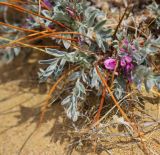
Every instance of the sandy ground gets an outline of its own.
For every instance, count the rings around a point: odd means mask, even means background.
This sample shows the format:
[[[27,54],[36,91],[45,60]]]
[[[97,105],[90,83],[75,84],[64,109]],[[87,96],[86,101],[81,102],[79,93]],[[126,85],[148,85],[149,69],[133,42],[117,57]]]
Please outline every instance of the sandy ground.
[[[47,88],[48,87],[44,84],[39,85],[37,79],[34,78],[37,76],[37,70],[38,66],[35,58],[37,55],[32,55],[31,59],[27,60],[24,56],[21,56],[12,63],[8,65],[1,66],[0,69],[1,74],[0,75],[0,155],[16,155],[20,153],[23,155],[55,155],[64,154],[66,146],[65,137],[59,136],[59,132],[64,130],[64,126],[62,117],[64,114],[63,108],[59,105],[55,104],[51,110],[47,112],[45,119],[45,123],[29,138],[35,129],[39,118],[40,105],[44,103],[46,96]],[[24,145],[25,141],[27,143]],[[23,148],[21,152],[22,146]]]
[[[71,125],[71,121],[66,118],[63,108],[60,104],[54,104],[53,107],[48,110],[43,121],[43,124],[35,131],[38,122],[40,117],[40,109],[41,105],[45,103],[46,95],[49,89],[50,84],[38,84],[37,73],[39,68],[37,60],[42,59],[46,57],[46,55],[40,54],[35,52],[30,55],[28,59],[25,54],[22,54],[9,64],[0,66],[0,155],[62,155],[66,154],[68,145],[70,140],[66,134],[67,131],[70,131]],[[87,154],[85,153],[78,153],[74,151],[73,152],[74,155],[81,154]]]
[[[66,149],[69,143],[70,139],[66,136],[66,132],[70,130],[71,126],[71,122],[65,118],[65,114],[63,109],[60,104],[55,104],[46,114],[44,122],[39,129],[35,131],[36,126],[39,119],[40,105],[44,103],[46,96],[48,90],[49,84],[38,84],[38,80],[34,78],[36,77],[38,68],[39,68],[37,60],[37,53],[33,53],[30,58],[26,60],[26,57],[22,55],[10,64],[6,65],[0,67],[0,155],[19,155],[17,154],[26,155],[61,155],[66,154]],[[160,142],[159,140],[160,134],[159,130],[149,134],[147,142],[152,149],[155,150],[153,154],[158,155],[160,154]],[[124,151],[123,149],[115,149],[113,154],[118,155],[122,154],[131,155],[133,154],[138,155],[144,154],[140,150],[134,149],[129,149]],[[151,115],[157,117],[157,106],[151,106],[151,104],[146,105],[146,109],[148,108]],[[87,153],[83,152],[79,153],[74,151],[73,155],[92,155],[95,153]],[[104,152],[100,154],[102,155],[108,154]]]

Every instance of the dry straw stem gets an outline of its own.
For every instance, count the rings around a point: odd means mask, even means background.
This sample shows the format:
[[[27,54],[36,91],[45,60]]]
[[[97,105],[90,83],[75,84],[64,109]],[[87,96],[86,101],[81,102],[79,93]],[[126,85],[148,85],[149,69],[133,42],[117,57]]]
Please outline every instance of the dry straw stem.
[[[151,92],[159,96],[160,96],[160,93],[159,92],[152,89]]]
[[[95,66],[96,68],[97,73],[101,80],[104,85],[111,96],[112,99],[114,103],[117,107],[122,115],[126,120],[127,121],[131,124],[132,124],[130,120],[125,113],[121,108],[119,104],[115,98],[112,92],[111,91],[111,90],[108,85],[105,79],[101,74],[99,70],[97,65]],[[134,126],[133,128],[135,128]]]
[[[46,17],[39,14],[33,12],[25,9],[14,4],[6,3],[8,2],[0,2],[0,5],[2,5],[10,7],[21,12],[31,14],[41,18],[43,18],[52,22],[60,26],[69,30],[70,30],[68,27],[61,23],[52,19]]]
[[[102,121],[107,117],[109,113],[111,113],[112,110],[116,108],[116,105],[115,105],[103,116],[101,116],[103,117],[98,120],[100,121],[97,121],[94,125],[93,123],[93,127],[94,127]],[[132,92],[128,94],[119,101],[118,104],[119,104],[129,97],[130,96],[134,94],[135,92],[132,91]]]
[[[69,40],[77,42],[77,39],[62,37],[64,36],[59,36],[56,34],[61,34],[59,35],[64,34],[80,34],[77,32],[65,32],[67,33],[63,32],[51,32],[53,33],[45,34],[44,34],[40,36],[36,37],[32,39],[29,40],[32,41],[40,39],[49,37],[53,37],[59,39],[65,40]]]
[[[8,44],[2,46],[9,46],[9,44],[17,43],[18,42],[22,40],[27,38],[28,37],[34,37],[32,36],[43,34],[43,35],[37,37],[32,39],[29,39],[30,42],[35,40],[40,39],[47,37],[54,37],[58,39],[67,40],[76,41],[77,43],[77,39],[70,38],[66,38],[61,36],[57,36],[55,35],[69,34],[80,35],[80,33],[78,32],[55,32],[55,29],[51,30],[48,30],[40,32],[39,31],[31,30],[26,29],[15,26],[12,26],[12,25],[1,22],[0,23],[0,24],[20,31],[30,32],[34,32],[34,34],[31,34],[25,37],[17,39],[18,40],[15,40],[12,42]],[[51,33],[48,33],[49,32]]]
[[[47,31],[43,31],[41,32],[37,32],[24,37],[14,40],[11,42],[7,44],[0,46],[0,48],[8,47],[9,46],[13,44],[17,44],[16,43],[28,38],[28,37],[32,37],[40,34],[43,34]]]
[[[102,74],[100,72],[97,65],[95,66],[96,68],[97,73],[101,80],[104,85],[109,93],[114,103],[122,115],[126,121],[130,123],[130,124],[134,130],[138,135],[139,139],[140,138],[142,146],[140,146],[144,152],[145,154],[149,155],[148,152],[148,151],[144,142],[143,141],[143,137],[144,133],[139,131],[137,126],[135,125],[137,124],[132,124],[132,123],[128,117],[127,116],[125,112],[124,112],[115,98],[106,81]]]
[[[41,13],[41,0],[38,0],[39,5],[38,3],[39,7],[38,5],[39,8],[38,11],[39,16]]]
[[[59,84],[62,80],[66,79],[66,78],[71,72],[75,71],[81,67],[79,66],[75,66],[77,67],[74,67],[68,70],[68,71],[63,74],[62,75],[55,83],[50,90],[47,96],[46,103],[42,106],[41,110],[41,114],[39,122],[37,126],[37,127],[41,127],[40,126],[42,122],[46,112],[49,104],[49,100],[51,99],[51,96],[54,92]]]
[[[129,6],[125,9],[125,13],[124,11],[123,15],[120,20],[114,32],[113,37],[116,38],[116,34],[125,16],[126,15],[129,8]]]
[[[48,45],[50,46],[44,45],[42,45],[30,44],[30,46],[33,46],[40,49],[40,48],[44,48],[42,49],[47,48],[53,48],[56,49],[54,48],[59,49],[62,47],[58,46],[52,46]],[[9,47],[13,48],[22,47],[27,47],[24,45],[9,45],[11,46],[6,46]],[[4,48],[5,47],[0,47],[0,48]],[[22,42],[22,44],[23,44],[23,43]],[[33,47],[31,47],[31,48],[32,48]]]
[[[39,31],[28,29],[22,28],[5,23],[1,22],[0,21],[0,25],[6,26],[11,28],[14,29],[25,32],[31,32],[34,33]]]
[[[95,116],[94,118],[94,122],[95,124],[98,120],[99,121],[101,110],[102,112],[103,105],[105,100],[106,92],[106,87],[103,87],[103,90],[101,99],[98,111]]]
[[[25,47],[29,47],[37,50],[42,52],[46,53],[46,51],[42,49],[35,47],[31,45],[19,42],[16,42],[19,44]],[[0,39],[12,42],[14,40],[7,39],[9,38],[1,37],[0,35]]]
[[[77,35],[81,34],[77,32],[55,32],[55,30],[52,31],[52,33],[48,33],[48,30],[40,32],[39,31],[33,34],[31,34],[27,36],[20,38],[9,43],[4,45],[0,46],[0,48],[5,48],[3,47],[10,46],[12,44],[18,43],[23,40],[28,38],[29,37],[33,37],[37,35],[43,34],[43,35],[30,39],[27,40],[27,42],[29,42],[40,39],[47,37],[53,37],[58,39],[67,40],[76,41],[77,43],[77,39],[62,37],[63,36],[58,36],[55,34],[79,34]]]
[[[37,5],[37,3],[32,2],[34,1],[28,0],[26,2],[22,0],[8,0],[9,3],[17,3],[28,4],[29,1],[30,4]]]
[[[55,30],[51,31],[48,31],[51,33],[44,33],[45,32],[49,32],[47,31],[43,31],[42,35],[43,34],[43,35],[33,38],[29,40],[30,42],[36,40],[48,37],[53,37],[59,39],[65,40],[69,40],[77,42],[77,39],[62,37],[64,36],[58,36],[56,35],[69,34],[73,34],[80,35],[80,33],[76,32],[55,32]],[[41,33],[40,31],[39,33]]]
[[[112,89],[114,82],[115,74],[117,70],[119,62],[120,61],[117,61],[116,66],[112,74],[111,84],[110,88],[111,86],[111,90]]]
[[[44,7],[48,10],[50,10],[50,9],[43,1],[41,2],[43,6]]]
[[[39,9],[38,13],[40,16],[41,12],[41,7],[43,6],[45,9],[50,10],[50,9],[43,1],[39,0],[39,4],[37,5],[39,5]]]

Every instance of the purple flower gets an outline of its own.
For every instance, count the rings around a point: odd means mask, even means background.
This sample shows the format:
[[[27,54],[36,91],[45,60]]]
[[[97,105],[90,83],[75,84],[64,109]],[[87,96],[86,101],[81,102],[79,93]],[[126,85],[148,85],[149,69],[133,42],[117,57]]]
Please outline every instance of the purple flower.
[[[104,62],[104,65],[106,69],[110,70],[114,70],[116,66],[116,59],[110,58],[108,60],[107,58]]]
[[[132,50],[136,50],[136,49],[135,45],[131,45],[132,49]]]
[[[74,11],[70,8],[68,7],[66,7],[66,10],[71,17],[74,17],[75,15]]]
[[[125,53],[127,51],[123,48],[120,48],[120,52]]]
[[[132,61],[132,57],[127,55],[127,56],[122,57],[120,61],[120,65],[123,67],[127,66],[126,65],[131,63]]]
[[[123,43],[125,46],[128,46],[129,42],[126,38],[125,40],[124,38]]]
[[[44,4],[49,8],[52,8],[52,4],[51,4],[50,0],[43,0]]]
[[[127,73],[131,71],[134,67],[135,66],[131,63],[130,63],[126,65],[126,71]]]
[[[130,56],[125,56],[123,57],[127,63],[131,63],[132,61],[132,57]]]
[[[122,58],[120,62],[120,65],[123,67],[127,66],[126,65],[126,61]]]

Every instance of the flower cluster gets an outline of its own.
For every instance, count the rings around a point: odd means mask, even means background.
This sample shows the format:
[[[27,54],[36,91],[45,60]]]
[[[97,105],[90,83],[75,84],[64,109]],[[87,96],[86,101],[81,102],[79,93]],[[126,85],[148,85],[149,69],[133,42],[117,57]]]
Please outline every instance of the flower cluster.
[[[136,50],[135,46],[126,39],[124,39],[122,43],[122,47],[120,49],[120,65],[123,69],[126,74],[130,73],[134,68],[133,59],[133,53],[137,52],[136,51]]]
[[[127,40],[129,39],[124,39],[121,44],[118,52],[118,57],[116,58],[107,58],[104,62],[104,64],[105,68],[111,71],[114,71],[116,67],[116,65],[118,62],[119,61],[118,67],[119,65],[119,71],[122,71],[124,75],[127,75],[130,79],[131,72],[134,68],[133,57],[133,53],[136,52],[136,49],[134,45]]]

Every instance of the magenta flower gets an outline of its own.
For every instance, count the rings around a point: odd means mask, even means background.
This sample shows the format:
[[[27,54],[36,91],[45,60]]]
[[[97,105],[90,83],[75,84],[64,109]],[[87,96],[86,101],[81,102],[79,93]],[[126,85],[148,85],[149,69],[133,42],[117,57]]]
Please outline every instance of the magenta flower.
[[[125,53],[127,51],[123,48],[120,48],[120,52]]]
[[[44,0],[44,4],[49,8],[52,8],[52,4],[51,4],[50,0]]]
[[[75,15],[74,11],[70,8],[68,7],[66,7],[66,10],[71,17],[74,17]]]
[[[110,70],[114,70],[116,66],[116,59],[110,58],[108,60],[107,58],[104,62],[104,65],[106,69]]]
[[[131,71],[134,67],[135,66],[131,63],[130,63],[126,65],[126,71],[127,73]]]
[[[121,57],[120,62],[121,68],[122,66],[127,74],[130,73],[131,70],[133,70],[134,66],[132,63],[132,57],[128,55],[126,56]]]
[[[125,56],[123,57],[127,63],[131,63],[132,61],[132,57],[130,56]]]
[[[136,50],[135,44],[134,46],[132,43],[131,47],[133,52],[137,51]]]
[[[128,56],[121,57],[120,64],[122,67],[125,67],[126,65],[131,63],[132,61],[132,57],[127,55]]]
[[[123,67],[127,66],[126,65],[126,61],[122,58],[120,62],[120,65]]]
[[[129,42],[126,38],[125,40],[124,38],[123,43],[125,46],[128,46]]]

